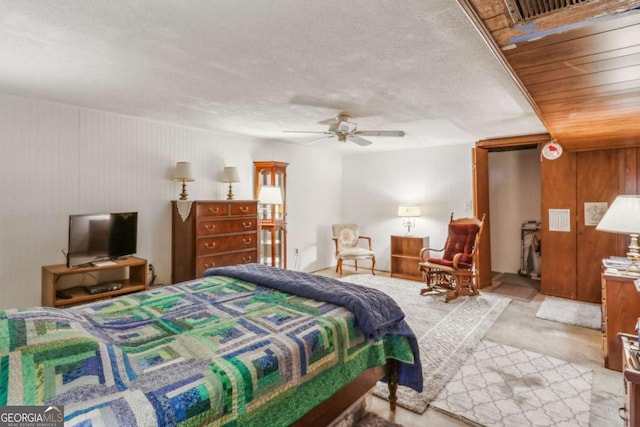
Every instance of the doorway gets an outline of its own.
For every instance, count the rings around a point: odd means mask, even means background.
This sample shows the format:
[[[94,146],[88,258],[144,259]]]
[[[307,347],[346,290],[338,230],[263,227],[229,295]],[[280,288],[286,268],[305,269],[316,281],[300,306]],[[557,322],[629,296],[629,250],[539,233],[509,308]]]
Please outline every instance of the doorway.
[[[522,223],[529,220],[540,220],[541,182],[540,174],[539,145],[551,139],[548,134],[531,135],[479,141],[473,150],[474,168],[474,213],[478,218],[485,214],[488,221],[488,230],[481,241],[479,257],[480,287],[492,286],[492,273],[495,269],[500,272],[517,273],[522,255],[520,234]],[[524,198],[531,196],[530,191],[534,192],[530,200],[520,203]],[[492,164],[494,171],[490,166],[490,155]]]

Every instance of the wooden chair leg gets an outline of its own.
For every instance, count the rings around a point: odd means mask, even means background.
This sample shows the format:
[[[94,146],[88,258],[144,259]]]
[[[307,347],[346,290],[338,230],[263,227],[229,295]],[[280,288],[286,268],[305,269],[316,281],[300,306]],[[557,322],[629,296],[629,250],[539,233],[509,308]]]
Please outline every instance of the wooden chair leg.
[[[376,262],[375,255],[372,259],[372,264],[371,269],[372,275],[375,275],[375,273],[374,269],[375,263]]]
[[[354,259],[355,265],[355,270],[357,273],[358,269],[358,263],[357,258],[355,261]]]
[[[342,260],[340,257],[337,262],[336,272],[338,272],[339,277],[342,277],[343,272],[342,267]]]

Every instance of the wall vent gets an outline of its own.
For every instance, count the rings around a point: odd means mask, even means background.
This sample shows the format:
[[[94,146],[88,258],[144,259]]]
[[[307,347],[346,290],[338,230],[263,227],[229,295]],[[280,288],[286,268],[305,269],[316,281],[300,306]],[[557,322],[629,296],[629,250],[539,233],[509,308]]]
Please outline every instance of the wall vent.
[[[575,5],[589,2],[591,0],[505,0],[506,3],[515,21],[526,21],[554,11],[565,9]]]

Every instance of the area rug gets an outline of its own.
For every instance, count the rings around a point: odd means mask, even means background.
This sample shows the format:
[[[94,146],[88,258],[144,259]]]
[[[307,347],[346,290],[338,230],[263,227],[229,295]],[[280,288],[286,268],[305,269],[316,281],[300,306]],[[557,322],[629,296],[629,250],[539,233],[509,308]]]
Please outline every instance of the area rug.
[[[567,426],[577,427],[589,425],[592,378],[593,373],[591,369],[548,356],[496,343],[483,339],[476,349],[432,404],[432,408],[464,421],[492,427],[507,426]]]
[[[539,293],[539,290],[535,288],[527,286],[505,282],[497,285],[488,290],[489,292],[505,296],[514,299],[525,302],[531,302],[535,296]]]
[[[561,323],[584,327],[597,330],[601,330],[602,316],[600,304],[584,302],[561,298],[546,296],[536,314],[536,317]]]
[[[401,385],[398,389],[398,405],[417,413],[423,413],[472,352],[491,326],[512,300],[487,293],[472,297],[460,297],[448,303],[444,303],[444,295],[429,295],[421,296],[418,291],[424,286],[418,282],[371,275],[361,274],[348,276],[343,280],[379,289],[392,297],[404,311],[408,323],[416,334],[420,348],[420,354],[423,371],[424,392],[418,393]],[[387,384],[378,383],[373,394],[386,399],[388,395]]]

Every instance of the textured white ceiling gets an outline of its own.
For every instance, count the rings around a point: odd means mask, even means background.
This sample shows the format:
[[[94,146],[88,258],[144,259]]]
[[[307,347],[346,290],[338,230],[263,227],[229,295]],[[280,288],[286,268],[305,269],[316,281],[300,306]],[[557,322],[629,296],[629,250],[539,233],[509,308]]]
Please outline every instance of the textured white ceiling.
[[[341,112],[348,112],[361,129],[405,130],[405,138],[370,137],[375,143],[365,148],[331,139],[308,146],[346,152],[424,147],[473,142],[485,138],[545,132],[543,125],[454,0],[147,0],[125,1],[85,0],[0,1],[0,91],[272,141],[302,143],[319,138],[317,134],[285,134],[283,130],[327,131],[326,121]]]

